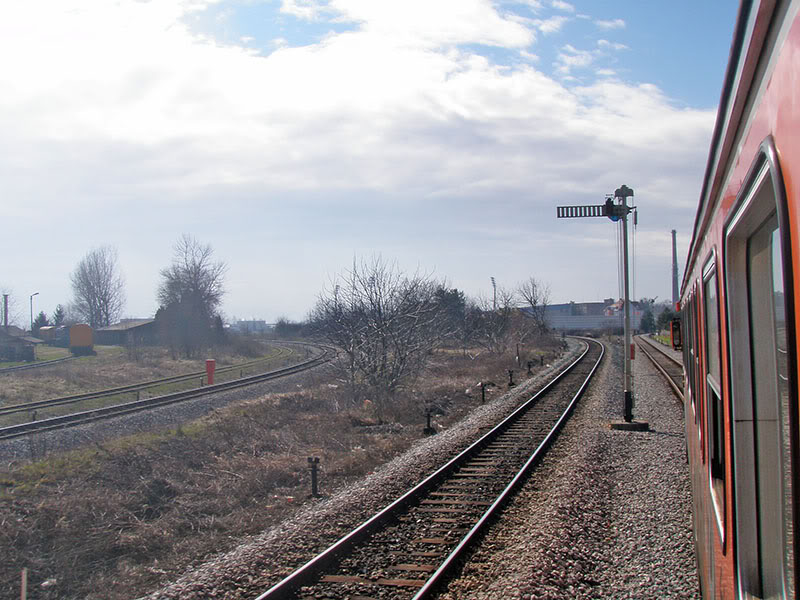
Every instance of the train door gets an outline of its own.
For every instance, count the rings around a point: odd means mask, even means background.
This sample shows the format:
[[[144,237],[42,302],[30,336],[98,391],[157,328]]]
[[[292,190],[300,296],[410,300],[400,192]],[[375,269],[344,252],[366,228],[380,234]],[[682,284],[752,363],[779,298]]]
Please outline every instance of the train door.
[[[793,357],[794,329],[789,232],[781,177],[771,147],[765,145],[726,227],[726,277],[731,366],[735,490],[738,587],[740,598],[795,598],[794,512],[795,492],[792,458],[793,433],[796,429],[796,376]]]

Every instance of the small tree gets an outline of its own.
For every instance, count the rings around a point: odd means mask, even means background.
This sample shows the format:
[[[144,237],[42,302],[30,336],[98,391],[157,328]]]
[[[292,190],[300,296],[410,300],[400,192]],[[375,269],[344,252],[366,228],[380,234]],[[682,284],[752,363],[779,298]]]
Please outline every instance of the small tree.
[[[445,333],[448,338],[460,341],[464,338],[463,334],[466,323],[466,298],[463,292],[455,288],[449,289],[443,285],[435,289],[435,301],[438,305],[441,313],[442,324],[445,328]]]
[[[40,328],[50,325],[49,321],[44,311],[41,311],[36,317],[33,322],[33,333],[38,335]]]
[[[677,318],[678,314],[674,310],[667,308],[660,313],[657,319],[657,325],[659,330],[663,330],[668,328],[670,321]]]
[[[651,333],[655,331],[656,325],[654,317],[652,312],[648,306],[644,311],[640,324],[640,328],[642,332],[647,333]]]
[[[184,234],[175,245],[173,264],[161,270],[161,283],[158,290],[159,310],[156,315],[165,341],[175,350],[179,350],[188,358],[193,357],[215,339],[212,329],[224,292],[224,277],[227,267],[224,262],[213,262],[213,250],[210,245],[202,244],[192,237]],[[221,328],[221,318],[218,324]]]
[[[125,302],[124,280],[119,270],[116,249],[110,246],[102,246],[87,253],[70,276],[74,297],[74,307],[81,318],[94,328],[107,326],[118,320]]]
[[[424,367],[432,350],[440,344],[446,332],[441,304],[437,302],[437,290],[440,286],[428,277],[417,274],[408,277],[393,264],[376,257],[369,262],[354,260],[352,269],[334,279],[330,288],[323,290],[309,319],[316,332],[341,350],[343,359],[340,363],[355,394],[365,388],[371,391],[374,404],[380,413],[388,406],[397,391],[416,379]]]
[[[534,327],[539,333],[546,333],[548,329],[545,313],[549,302],[550,292],[549,286],[537,280],[531,276],[529,279],[521,283],[517,289],[517,293],[522,301],[524,302],[526,311],[532,320]]]
[[[66,312],[64,308],[61,304],[58,304],[52,315],[52,325],[58,327],[64,324],[66,317]]]
[[[477,320],[474,332],[474,340],[488,351],[495,354],[501,354],[507,350],[511,342],[512,324],[514,315],[516,311],[514,293],[499,286],[496,293],[497,302],[484,299],[478,300],[479,313],[475,316]]]

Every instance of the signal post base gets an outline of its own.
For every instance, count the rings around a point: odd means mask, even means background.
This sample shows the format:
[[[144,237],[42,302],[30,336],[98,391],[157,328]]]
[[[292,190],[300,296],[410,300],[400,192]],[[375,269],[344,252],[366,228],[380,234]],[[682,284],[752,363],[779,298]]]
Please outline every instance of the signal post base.
[[[614,430],[633,431],[649,431],[649,426],[648,422],[633,420],[631,421],[612,421],[610,424],[610,429]]]

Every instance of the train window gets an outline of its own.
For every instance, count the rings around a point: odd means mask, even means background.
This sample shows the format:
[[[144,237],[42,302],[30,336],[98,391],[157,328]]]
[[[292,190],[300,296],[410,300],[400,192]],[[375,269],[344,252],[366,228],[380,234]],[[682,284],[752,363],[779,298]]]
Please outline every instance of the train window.
[[[724,420],[721,385],[721,359],[719,325],[719,311],[716,272],[713,260],[706,269],[704,276],[704,296],[706,368],[705,393],[706,404],[705,417],[705,429],[707,433],[709,474],[711,487],[720,535],[724,540],[724,498],[725,476]]]
[[[750,180],[749,193],[742,201],[728,226],[726,268],[730,347],[732,362],[731,377],[737,513],[739,584],[741,594],[769,598],[793,598],[795,592],[793,540],[793,488],[792,479],[789,388],[793,378],[788,357],[791,322],[786,319],[787,306],[785,290],[784,265],[782,233],[776,208],[776,192],[766,161]]]
[[[693,395],[691,387],[691,378],[690,369],[692,352],[692,334],[690,324],[690,302],[688,299],[682,306],[682,317],[684,322],[685,342],[683,348],[683,359],[685,370],[685,377],[687,392],[687,399],[693,404]]]

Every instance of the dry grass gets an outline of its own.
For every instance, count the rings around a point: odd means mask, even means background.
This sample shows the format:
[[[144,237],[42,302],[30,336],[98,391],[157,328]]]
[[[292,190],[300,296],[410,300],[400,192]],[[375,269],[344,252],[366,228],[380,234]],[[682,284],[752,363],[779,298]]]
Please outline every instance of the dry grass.
[[[98,355],[85,357],[40,369],[28,370],[0,375],[0,406],[41,400],[122,386],[182,374],[203,371],[205,367],[205,360],[190,360],[172,357],[167,349],[156,347],[138,348],[134,360],[122,347],[99,347]],[[213,356],[217,361],[218,368],[251,360],[252,356],[215,352]],[[296,362],[297,357],[291,357],[292,362]],[[262,348],[262,354],[269,351]]]
[[[21,568],[29,568],[31,598],[133,598],[174,577],[191,563],[235,545],[238,538],[279,522],[306,500],[309,490],[306,456],[320,456],[322,492],[329,492],[407,449],[422,433],[425,406],[434,407],[442,426],[461,418],[481,401],[477,381],[492,380],[502,385],[489,393],[494,396],[505,391],[506,369],[514,367],[512,356],[473,360],[458,353],[437,353],[427,375],[413,389],[396,397],[388,427],[364,427],[377,421],[369,408],[351,406],[343,388],[315,377],[297,391],[271,394],[229,407],[179,429],[118,440],[24,465],[10,465],[0,471],[0,555],[7,557],[0,565],[0,589],[13,590]]]

